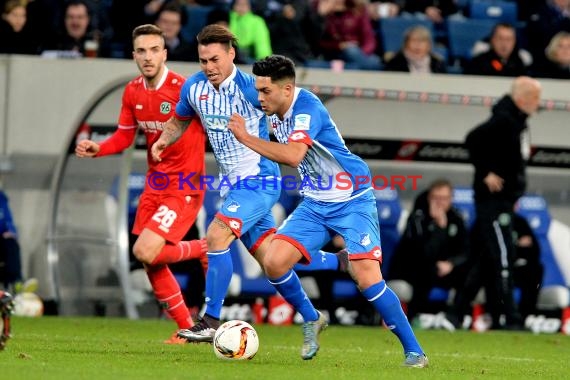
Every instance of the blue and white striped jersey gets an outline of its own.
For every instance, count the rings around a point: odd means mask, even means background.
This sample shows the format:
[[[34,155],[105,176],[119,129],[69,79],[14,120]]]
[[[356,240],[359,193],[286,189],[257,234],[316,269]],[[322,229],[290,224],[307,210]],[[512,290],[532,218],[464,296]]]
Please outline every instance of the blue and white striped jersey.
[[[226,128],[232,113],[239,113],[246,121],[246,129],[250,134],[269,141],[269,134],[267,124],[267,118],[261,110],[256,91],[254,77],[239,70],[235,66],[232,74],[216,90],[203,72],[197,73],[188,78],[182,88],[180,99],[176,107],[176,114],[181,120],[198,114],[206,131],[218,165],[220,180],[227,181],[234,185],[238,179],[248,176],[280,176],[279,168],[276,163],[264,157],[237,141],[232,132]]]
[[[372,189],[370,184],[371,176],[368,166],[362,159],[349,151],[328,111],[319,99],[308,90],[296,88],[291,108],[286,112],[282,121],[275,115],[270,118],[275,136],[280,143],[286,143],[290,141],[307,143],[310,147],[298,168],[301,178],[302,191],[305,196],[324,202],[342,202],[360,195]],[[357,185],[356,178],[361,178],[361,182]]]

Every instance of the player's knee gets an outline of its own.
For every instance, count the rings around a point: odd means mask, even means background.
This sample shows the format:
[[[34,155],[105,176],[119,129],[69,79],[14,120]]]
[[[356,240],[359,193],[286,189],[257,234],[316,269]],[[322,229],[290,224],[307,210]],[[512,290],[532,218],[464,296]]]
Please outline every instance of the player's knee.
[[[228,247],[235,238],[232,231],[226,226],[219,223],[212,223],[207,230],[206,239],[209,249],[214,250],[219,250]]]
[[[156,256],[153,251],[149,245],[143,242],[137,241],[134,245],[133,249],[133,253],[137,260],[144,264],[151,264]]]
[[[263,260],[262,267],[269,278],[277,278],[282,276],[286,273],[288,269],[282,259],[276,255],[266,254]]]

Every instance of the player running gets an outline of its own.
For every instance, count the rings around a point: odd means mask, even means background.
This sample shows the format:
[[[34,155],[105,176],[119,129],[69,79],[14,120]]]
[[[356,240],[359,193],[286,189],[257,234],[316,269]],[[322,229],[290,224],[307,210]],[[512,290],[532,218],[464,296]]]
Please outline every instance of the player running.
[[[295,66],[291,60],[283,56],[275,55],[256,62],[253,67],[259,99],[263,110],[269,116],[278,143],[261,139],[247,130],[244,118],[236,112],[230,119],[228,126],[238,141],[271,160],[298,168],[301,178],[312,178],[314,184],[320,178],[336,179],[339,173],[350,173],[351,183],[334,181],[326,190],[310,187],[305,189],[302,201],[274,236],[263,262],[267,275],[271,278],[281,278],[299,261],[310,258],[310,254],[330,240],[331,231],[342,236],[347,244],[352,275],[362,294],[382,316],[387,326],[399,339],[404,349],[405,358],[404,367],[428,367],[428,360],[418,342],[394,292],[388,287],[382,277],[379,263],[382,259],[379,224],[376,204],[370,183],[362,184],[357,178],[371,178],[370,170],[363,160],[348,150],[333,120],[320,100],[313,93],[295,86]]]
[[[179,285],[167,264],[193,259],[200,259],[205,267],[207,247],[204,240],[180,241],[195,221],[203,202],[204,194],[199,185],[199,178],[205,174],[205,134],[197,117],[192,122],[188,129],[177,142],[163,152],[163,159],[160,163],[151,159],[150,147],[160,137],[165,123],[173,115],[185,77],[169,70],[166,65],[167,54],[163,33],[158,27],[148,24],[136,27],[132,34],[134,50],[133,57],[141,75],[128,83],[124,91],[117,129],[113,135],[99,144],[89,140],[80,141],[75,150],[77,157],[100,157],[121,152],[132,144],[139,128],[144,131],[149,151],[147,157],[148,167],[146,184],[138,205],[133,231],[138,237],[133,248],[135,257],[143,263],[157,300],[177,324],[179,329],[187,329],[195,325],[185,304]],[[192,186],[179,185],[180,174],[188,175],[194,173]],[[164,343],[179,344],[187,342],[175,334]],[[155,183],[161,176],[162,184]],[[169,185],[163,189],[164,182]]]
[[[214,334],[220,323],[221,308],[233,273],[233,267],[229,247],[234,239],[239,238],[260,264],[276,229],[270,208],[278,201],[281,190],[277,184],[280,174],[278,165],[240,143],[227,128],[230,117],[237,113],[243,117],[248,132],[264,140],[269,140],[267,119],[260,107],[252,76],[236,68],[233,62],[235,57],[236,38],[226,27],[212,24],[205,27],[197,36],[199,59],[202,71],[189,77],[183,87],[175,115],[165,126],[164,131],[152,148],[153,157],[159,161],[169,145],[178,140],[192,118],[199,115],[206,130],[218,165],[221,181],[231,182],[232,188],[222,187],[223,204],[207,230],[208,258],[209,265],[206,277],[206,309],[202,319],[191,329],[180,331],[178,335],[192,342],[212,342]],[[289,268],[285,275],[277,276],[268,275],[269,281],[279,292],[304,318],[304,341],[302,351],[302,359],[310,359],[316,355],[318,348],[318,333],[327,326],[326,318],[315,309],[302,287],[297,274]],[[338,260],[334,254],[327,254],[332,257],[338,266]],[[312,269],[324,269],[314,265]]]

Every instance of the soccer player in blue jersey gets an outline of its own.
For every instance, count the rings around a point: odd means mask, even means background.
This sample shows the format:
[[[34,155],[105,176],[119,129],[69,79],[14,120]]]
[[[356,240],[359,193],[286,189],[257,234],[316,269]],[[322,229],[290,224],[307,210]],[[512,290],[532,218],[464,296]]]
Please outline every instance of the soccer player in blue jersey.
[[[208,25],[197,35],[199,60],[202,71],[189,77],[183,86],[174,116],[164,127],[161,137],[152,148],[152,156],[158,161],[165,148],[179,138],[194,115],[198,114],[208,135],[220,171],[220,180],[231,184],[233,188],[222,186],[223,204],[207,231],[208,257],[209,266],[206,276],[206,309],[203,317],[193,328],[178,331],[178,335],[192,342],[212,342],[215,331],[219,326],[222,305],[231,279],[233,269],[229,246],[237,236],[261,264],[276,228],[270,208],[278,201],[281,189],[278,184],[280,173],[278,165],[239,142],[227,128],[231,115],[240,115],[248,132],[265,141],[269,141],[267,119],[258,101],[254,77],[237,69],[234,64],[236,38],[228,29],[219,25]],[[327,326],[326,318],[316,310],[302,288],[299,278],[290,267],[278,275],[268,275],[269,281],[279,292],[304,318],[304,341],[302,351],[302,359],[311,359],[318,351],[318,333]]]
[[[291,60],[283,56],[274,55],[254,63],[253,68],[259,100],[264,111],[269,116],[277,142],[271,142],[254,135],[246,128],[243,117],[236,112],[230,119],[228,126],[238,141],[267,158],[297,168],[304,182],[313,184],[305,188],[302,201],[275,234],[263,262],[266,273],[271,278],[282,278],[298,262],[310,259],[310,254],[329,241],[332,234],[339,234],[344,238],[349,254],[351,273],[361,292],[382,316],[387,326],[399,339],[403,347],[405,356],[404,366],[426,368],[428,360],[418,342],[394,292],[388,287],[383,279],[379,263],[382,258],[376,202],[370,185],[371,173],[365,162],[348,150],[332,118],[320,100],[313,93],[295,86],[295,66]],[[315,186],[327,182],[327,186]]]

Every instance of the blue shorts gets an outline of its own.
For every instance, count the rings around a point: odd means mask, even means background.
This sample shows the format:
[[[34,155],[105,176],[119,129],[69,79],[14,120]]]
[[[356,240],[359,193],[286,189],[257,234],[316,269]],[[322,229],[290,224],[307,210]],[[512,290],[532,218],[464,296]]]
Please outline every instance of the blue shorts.
[[[280,189],[272,189],[271,186],[262,187],[262,180],[256,180],[248,179],[248,186],[242,186],[230,190],[227,194],[221,207],[216,215],[217,218],[225,222],[236,236],[241,239],[245,246],[250,252],[254,252],[264,239],[268,235],[276,231],[275,222],[272,213],[272,207],[279,201]]]
[[[339,234],[344,238],[349,255],[349,260],[370,259],[382,262],[382,256],[378,215],[375,198],[371,190],[358,197],[345,202],[322,202],[305,197],[301,203],[283,223],[274,238],[288,241],[296,247],[303,254],[306,263],[311,261],[311,255],[319,251],[334,235]]]

